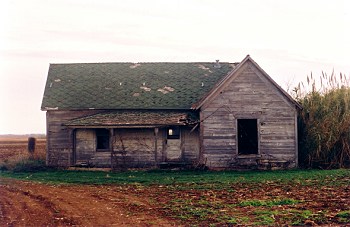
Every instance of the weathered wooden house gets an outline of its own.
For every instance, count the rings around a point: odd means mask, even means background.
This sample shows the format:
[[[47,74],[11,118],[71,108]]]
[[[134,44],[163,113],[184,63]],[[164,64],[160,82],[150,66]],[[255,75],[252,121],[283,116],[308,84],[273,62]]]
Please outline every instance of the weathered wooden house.
[[[64,166],[88,165],[99,167],[123,166],[130,167],[146,167],[170,164],[204,165],[210,168],[239,168],[252,166],[266,168],[276,165],[288,168],[298,167],[297,130],[297,111],[300,106],[257,65],[249,55],[241,62],[232,64],[218,62],[210,63],[93,63],[71,64],[50,64],[41,110],[47,111],[47,165]]]

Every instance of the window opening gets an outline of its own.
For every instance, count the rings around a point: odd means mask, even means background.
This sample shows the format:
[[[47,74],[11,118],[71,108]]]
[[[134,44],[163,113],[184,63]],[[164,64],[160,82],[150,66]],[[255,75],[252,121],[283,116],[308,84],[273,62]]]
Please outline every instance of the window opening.
[[[96,143],[97,141],[96,147],[97,151],[109,150],[109,130],[105,129],[96,129]]]
[[[251,154],[258,154],[258,134],[257,119],[239,119],[237,120],[238,128],[238,154],[244,155]]]
[[[167,134],[167,139],[179,139],[180,137],[180,128],[178,127],[170,127],[169,129],[168,127]]]

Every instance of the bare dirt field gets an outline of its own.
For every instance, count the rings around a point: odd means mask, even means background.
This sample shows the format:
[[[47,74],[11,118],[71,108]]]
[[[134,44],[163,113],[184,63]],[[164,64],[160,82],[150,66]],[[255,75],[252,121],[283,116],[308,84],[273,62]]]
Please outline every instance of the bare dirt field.
[[[0,178],[0,193],[1,197],[0,206],[0,226],[173,226],[177,223],[170,218],[162,217],[157,210],[153,209],[154,205],[150,205],[146,197],[134,195],[116,186],[81,186],[63,185],[57,186],[11,180],[5,180]]]

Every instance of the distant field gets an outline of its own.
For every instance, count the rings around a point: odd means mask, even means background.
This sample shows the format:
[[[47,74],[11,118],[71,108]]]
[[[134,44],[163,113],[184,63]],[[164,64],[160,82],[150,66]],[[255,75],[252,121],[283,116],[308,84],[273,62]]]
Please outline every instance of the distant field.
[[[17,135],[1,135],[0,138],[0,162],[8,161],[8,160],[21,158],[25,157],[29,155],[27,149],[28,142],[28,138],[27,136]],[[46,148],[46,138],[42,136],[38,137],[40,138],[34,137],[37,138],[36,143],[36,148],[34,153],[34,157],[41,158],[45,158]]]

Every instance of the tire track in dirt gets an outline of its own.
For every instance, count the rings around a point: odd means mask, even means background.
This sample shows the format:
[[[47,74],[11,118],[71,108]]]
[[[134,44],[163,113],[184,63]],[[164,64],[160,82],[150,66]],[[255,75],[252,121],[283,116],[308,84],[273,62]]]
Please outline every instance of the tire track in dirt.
[[[100,186],[78,185],[51,185],[13,180],[0,178],[0,212],[1,216],[0,223],[1,226],[173,226],[178,223],[160,216],[159,212],[150,205],[146,198],[140,198],[125,190],[119,190],[117,186]]]
[[[59,213],[59,209],[50,201],[46,198],[41,195],[34,195],[31,191],[16,187],[12,184],[10,185],[0,185],[0,191],[1,197],[0,204],[0,208],[2,215],[2,220],[6,221],[6,223],[2,223],[2,221],[0,223],[9,226],[37,226],[41,225],[54,226],[65,226],[76,225],[79,224],[64,215],[63,213]]]

